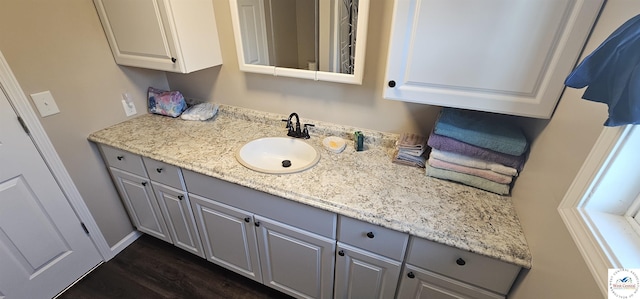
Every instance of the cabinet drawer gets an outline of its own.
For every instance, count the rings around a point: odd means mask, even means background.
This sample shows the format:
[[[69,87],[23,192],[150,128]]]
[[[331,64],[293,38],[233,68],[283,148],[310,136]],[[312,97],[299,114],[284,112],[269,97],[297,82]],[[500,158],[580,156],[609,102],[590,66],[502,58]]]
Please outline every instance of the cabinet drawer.
[[[457,299],[503,299],[506,297],[444,276],[407,264],[401,280],[397,298],[399,299],[420,298]]]
[[[184,190],[182,182],[182,176],[181,169],[178,167],[146,157],[143,157],[144,164],[147,172],[151,180],[157,182],[182,190]]]
[[[244,210],[323,236],[334,239],[336,235],[337,215],[331,212],[279,197],[225,181],[187,170],[183,170],[184,179],[188,192],[202,196],[230,206]]]
[[[402,233],[365,222],[342,216],[339,219],[338,240],[345,243],[397,260],[403,261],[409,237],[408,234]]]
[[[105,159],[109,166],[135,174],[144,177],[148,177],[144,166],[142,158],[138,155],[122,150],[101,144],[100,147],[105,158]]]
[[[407,263],[462,281],[491,290],[500,294],[507,294],[513,282],[520,271],[520,267],[491,258],[422,239],[413,237],[412,238],[407,259]]]

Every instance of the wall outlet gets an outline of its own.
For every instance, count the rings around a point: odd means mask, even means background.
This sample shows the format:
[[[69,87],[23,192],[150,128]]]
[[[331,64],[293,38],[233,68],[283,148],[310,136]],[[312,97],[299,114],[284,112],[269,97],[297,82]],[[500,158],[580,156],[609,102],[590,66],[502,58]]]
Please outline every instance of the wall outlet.
[[[40,114],[43,117],[59,113],[60,111],[49,90],[44,92],[36,93],[30,95]]]
[[[131,97],[128,93],[123,93],[122,96],[122,104],[125,111],[126,116],[131,116],[137,114],[137,111],[134,103]]]

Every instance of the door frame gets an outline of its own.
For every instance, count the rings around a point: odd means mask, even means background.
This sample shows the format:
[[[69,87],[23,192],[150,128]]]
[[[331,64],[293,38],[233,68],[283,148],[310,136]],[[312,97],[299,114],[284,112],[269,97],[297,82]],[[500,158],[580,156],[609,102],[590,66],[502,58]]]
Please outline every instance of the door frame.
[[[85,225],[94,244],[104,261],[107,261],[114,257],[117,252],[113,252],[108,244],[75,185],[57,153],[23,91],[0,50],[0,86],[7,94],[9,103],[12,105],[17,115],[21,117],[29,129],[31,138],[62,191],[78,217]]]

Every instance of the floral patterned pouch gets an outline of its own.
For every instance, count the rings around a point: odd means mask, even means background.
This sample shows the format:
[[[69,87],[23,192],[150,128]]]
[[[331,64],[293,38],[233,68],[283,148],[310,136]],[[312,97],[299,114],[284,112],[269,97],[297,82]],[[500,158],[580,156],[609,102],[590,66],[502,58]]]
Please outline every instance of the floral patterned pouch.
[[[165,115],[173,117],[178,117],[185,110],[187,106],[184,98],[182,94],[178,91],[166,91],[160,90],[149,86],[148,93],[148,108],[150,113]]]

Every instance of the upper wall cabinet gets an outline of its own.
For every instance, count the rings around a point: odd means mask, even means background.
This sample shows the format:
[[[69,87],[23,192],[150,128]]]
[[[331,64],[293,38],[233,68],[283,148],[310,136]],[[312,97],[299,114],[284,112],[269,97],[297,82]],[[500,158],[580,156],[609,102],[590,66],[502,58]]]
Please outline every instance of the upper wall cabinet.
[[[604,1],[602,0],[453,0],[396,0],[393,18],[384,94],[384,98],[420,103],[540,118],[550,118],[564,87],[563,82],[574,66]]]
[[[187,73],[223,64],[222,60],[212,1],[208,0],[94,0],[95,5],[116,62],[121,65],[131,66],[172,72]]]

